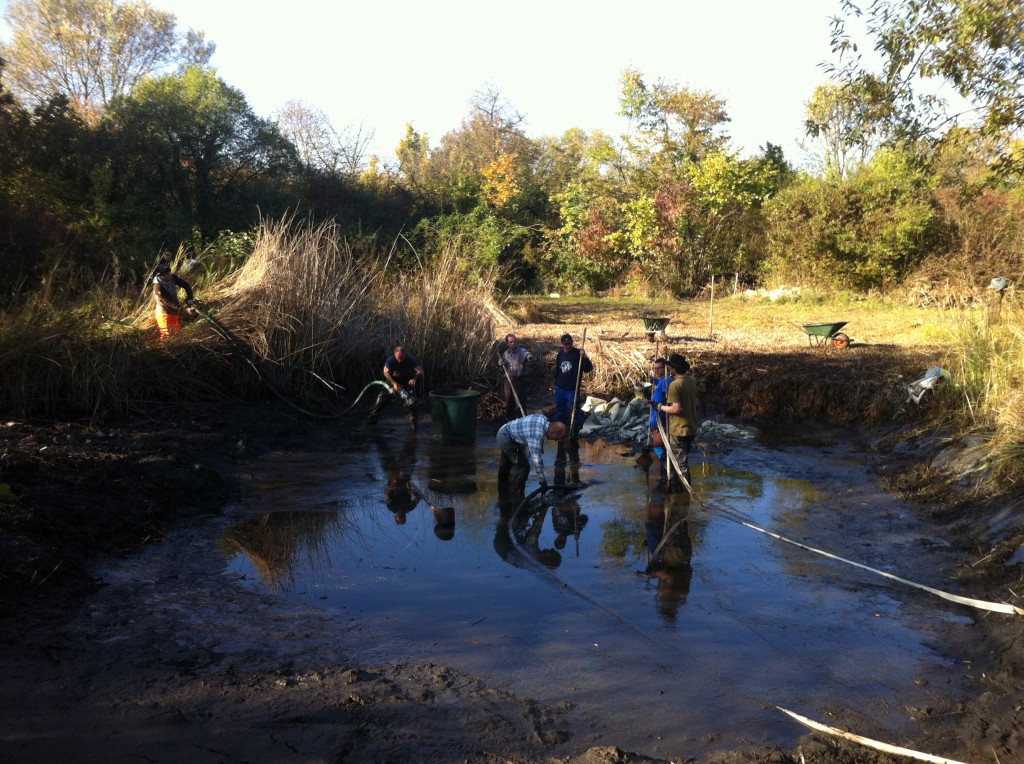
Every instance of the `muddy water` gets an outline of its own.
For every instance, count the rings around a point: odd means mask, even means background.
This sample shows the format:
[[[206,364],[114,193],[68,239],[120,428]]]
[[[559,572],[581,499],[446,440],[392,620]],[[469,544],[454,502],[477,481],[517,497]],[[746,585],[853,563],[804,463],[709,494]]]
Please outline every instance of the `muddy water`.
[[[342,623],[358,621],[369,635],[353,657],[363,661],[428,660],[485,675],[507,689],[548,702],[569,701],[577,713],[574,744],[615,744],[650,756],[698,756],[712,749],[759,744],[791,745],[806,731],[774,708],[778,705],[829,723],[827,709],[851,709],[871,722],[871,732],[899,742],[910,729],[907,708],[927,706],[937,680],[948,693],[960,681],[957,666],[945,662],[932,647],[941,631],[967,624],[967,613],[930,595],[789,545],[740,524],[740,519],[795,540],[940,589],[952,561],[940,536],[872,483],[855,443],[826,433],[697,443],[693,457],[693,480],[699,502],[661,493],[617,444],[583,443],[581,478],[586,485],[575,500],[557,506],[501,504],[496,496],[494,430],[481,425],[475,446],[444,446],[432,440],[429,426],[414,434],[394,421],[377,440],[338,439],[335,454],[281,454],[260,469],[248,520],[232,528],[224,540],[229,571],[259,588],[329,611]],[[408,479],[423,491],[419,502],[395,489]],[[454,526],[437,524],[434,510],[454,509]]]

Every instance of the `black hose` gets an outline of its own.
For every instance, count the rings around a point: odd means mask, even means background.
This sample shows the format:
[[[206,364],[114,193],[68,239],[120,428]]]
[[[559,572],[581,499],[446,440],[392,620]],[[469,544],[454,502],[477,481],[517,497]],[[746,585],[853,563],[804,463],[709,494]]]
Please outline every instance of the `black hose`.
[[[197,307],[193,302],[192,306],[196,313],[210,324],[218,335],[227,340],[235,354],[242,358],[255,372],[257,376],[276,397],[302,414],[311,418],[325,420],[333,420],[341,418],[349,413],[371,387],[378,384],[390,391],[390,387],[382,381],[378,380],[371,381],[361,392],[352,405],[340,413],[330,414],[320,414],[310,411],[296,403],[278,389],[270,380],[265,378],[253,357],[259,358],[253,350],[235,337],[233,333],[207,312]]]

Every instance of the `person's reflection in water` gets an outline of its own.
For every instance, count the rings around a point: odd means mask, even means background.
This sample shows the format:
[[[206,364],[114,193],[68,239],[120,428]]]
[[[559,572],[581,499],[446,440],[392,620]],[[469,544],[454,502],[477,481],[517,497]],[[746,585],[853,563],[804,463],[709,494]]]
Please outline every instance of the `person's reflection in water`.
[[[577,502],[572,501],[552,507],[552,522],[556,535],[554,546],[557,551],[565,548],[569,536],[573,536],[576,541],[576,553],[579,554],[579,538],[582,531],[589,519],[587,515],[582,513],[580,506]]]
[[[398,453],[393,450],[387,437],[379,434],[374,438],[381,456],[382,465],[387,475],[387,486],[384,492],[384,500],[389,510],[393,513],[396,524],[402,525],[406,523],[408,514],[419,504],[420,496],[411,483],[412,472],[416,462],[416,441],[414,433],[408,432]]]
[[[494,548],[503,560],[519,567],[529,567],[522,554],[524,552],[552,571],[560,566],[562,559],[561,553],[555,548],[541,549],[539,544],[541,532],[547,517],[548,505],[535,497],[525,507],[518,509],[523,499],[512,495],[504,495],[499,497],[500,518],[496,525]]]
[[[645,526],[649,559],[645,574],[657,583],[657,606],[660,614],[667,622],[674,623],[680,606],[686,603],[692,576],[692,545],[688,525],[689,502],[687,494],[664,494],[656,491],[650,498]]]

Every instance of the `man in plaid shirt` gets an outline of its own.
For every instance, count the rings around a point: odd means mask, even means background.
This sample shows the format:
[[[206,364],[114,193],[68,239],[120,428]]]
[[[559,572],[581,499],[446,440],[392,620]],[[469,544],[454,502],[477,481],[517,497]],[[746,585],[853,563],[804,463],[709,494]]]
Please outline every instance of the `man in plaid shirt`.
[[[510,485],[515,492],[520,494],[525,492],[525,484],[532,464],[538,470],[540,486],[545,489],[548,484],[544,475],[542,455],[544,438],[554,441],[560,440],[566,436],[566,425],[560,421],[550,422],[544,414],[532,414],[509,422],[499,428],[496,439],[501,452],[498,475],[498,487],[500,493],[508,493]]]

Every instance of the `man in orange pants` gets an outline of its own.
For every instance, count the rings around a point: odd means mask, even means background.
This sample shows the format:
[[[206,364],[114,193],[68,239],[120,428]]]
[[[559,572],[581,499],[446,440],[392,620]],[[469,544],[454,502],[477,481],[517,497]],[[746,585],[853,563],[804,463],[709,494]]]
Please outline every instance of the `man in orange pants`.
[[[191,285],[184,279],[173,273],[169,262],[165,259],[161,259],[152,282],[155,300],[155,318],[159,331],[160,340],[164,340],[180,330],[180,314],[183,309],[190,315],[194,313],[194,309],[191,304],[194,297]],[[185,289],[186,299],[183,306],[179,299],[179,288]]]

